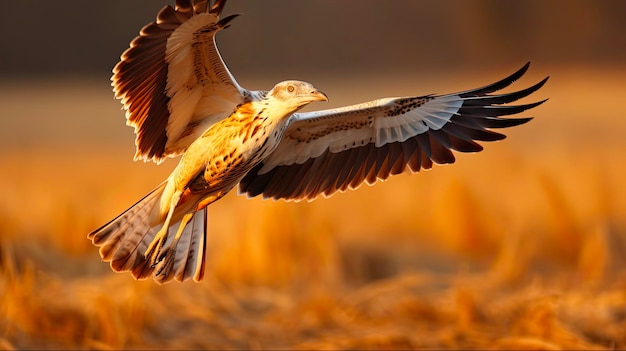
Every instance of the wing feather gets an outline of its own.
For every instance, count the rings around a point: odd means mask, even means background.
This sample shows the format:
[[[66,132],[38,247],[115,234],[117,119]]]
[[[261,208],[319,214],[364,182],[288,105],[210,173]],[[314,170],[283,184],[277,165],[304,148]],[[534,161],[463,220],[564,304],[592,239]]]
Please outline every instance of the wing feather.
[[[478,152],[484,148],[475,141],[494,141],[503,139],[505,135],[492,130],[516,126],[527,122],[532,118],[500,118],[504,116],[517,114],[542,104],[545,100],[527,104],[507,105],[531,94],[543,86],[547,78],[525,89],[509,93],[494,93],[507,87],[522,76],[528,68],[527,64],[511,75],[488,86],[453,94],[381,99],[361,104],[334,109],[297,114],[293,116],[281,142],[272,154],[243,178],[240,184],[239,191],[250,196],[262,195],[266,198],[293,200],[312,200],[321,195],[328,197],[338,191],[357,188],[363,183],[371,184],[395,174],[433,168],[432,164],[446,164],[456,162],[452,151],[467,152]]]
[[[177,0],[175,8],[166,5],[158,14],[155,21],[143,27],[139,34],[121,56],[120,62],[113,68],[112,84],[116,98],[120,99],[126,111],[127,124],[134,127],[136,136],[136,150],[135,159],[150,160],[160,163],[164,158],[179,155],[208,127],[229,115],[236,106],[241,103],[248,92],[239,86],[223,62],[215,43],[215,33],[227,27],[235,15],[219,19],[226,0],[218,0],[209,8],[207,1]]]

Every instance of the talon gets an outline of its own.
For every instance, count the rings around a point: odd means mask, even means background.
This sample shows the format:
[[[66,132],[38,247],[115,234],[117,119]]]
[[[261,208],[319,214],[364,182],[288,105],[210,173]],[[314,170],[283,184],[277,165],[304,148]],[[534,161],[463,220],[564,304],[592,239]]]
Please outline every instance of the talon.
[[[160,252],[161,254],[156,255],[153,259],[150,260],[151,265],[150,267],[154,269],[156,267],[162,262],[165,257],[165,255]]]
[[[149,258],[150,263],[153,268],[159,261],[159,255],[164,244],[167,239],[168,228],[164,226],[161,230],[157,233],[144,254],[144,257]]]
[[[155,274],[155,277],[159,276],[164,273],[164,279],[169,275],[174,265],[177,248],[177,246],[186,226],[193,217],[194,213],[187,213],[182,217],[181,223],[175,236],[173,241],[166,250],[156,257],[160,259],[153,264],[153,268],[160,264],[162,265]]]
[[[161,267],[156,271],[155,276],[159,276],[163,274],[164,278],[167,278],[172,267],[174,263],[176,248],[177,240],[172,245],[172,247],[168,248],[164,254],[160,258],[157,264],[161,264]]]

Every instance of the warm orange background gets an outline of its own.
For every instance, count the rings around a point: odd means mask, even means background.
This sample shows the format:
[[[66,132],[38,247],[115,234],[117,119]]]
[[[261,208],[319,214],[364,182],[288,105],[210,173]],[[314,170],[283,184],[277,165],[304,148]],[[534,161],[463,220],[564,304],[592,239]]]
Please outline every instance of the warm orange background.
[[[487,144],[480,154],[457,154],[457,163],[415,175],[395,176],[385,183],[309,203],[272,202],[229,195],[209,209],[208,273],[205,282],[157,286],[150,281],[134,282],[128,275],[111,273],[85,235],[122,211],[164,179],[177,161],[171,160],[160,166],[132,162],[134,136],[110,90],[108,73],[130,40],[164,3],[154,0],[74,2],[21,1],[3,5],[0,69],[0,348],[497,348],[501,349],[626,348],[626,188],[624,184],[626,140],[626,48],[624,44],[623,3],[610,1],[526,2],[475,1],[457,2],[387,1],[231,1],[225,13],[246,13],[218,37],[224,58],[242,85],[254,89],[269,89],[276,81],[292,78],[310,81],[329,95],[331,102],[310,107],[325,108],[389,96],[455,92],[487,84],[532,61],[529,73],[515,85],[522,89],[550,74],[549,83],[526,102],[550,97],[550,101],[526,114],[537,117],[531,123],[506,131],[507,140]]]

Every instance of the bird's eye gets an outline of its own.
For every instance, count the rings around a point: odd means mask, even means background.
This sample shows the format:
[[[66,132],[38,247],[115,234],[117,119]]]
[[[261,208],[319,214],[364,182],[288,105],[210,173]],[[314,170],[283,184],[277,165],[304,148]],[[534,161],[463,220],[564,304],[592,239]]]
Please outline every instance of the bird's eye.
[[[289,85],[287,88],[287,91],[291,93],[294,92],[295,88],[293,85]]]

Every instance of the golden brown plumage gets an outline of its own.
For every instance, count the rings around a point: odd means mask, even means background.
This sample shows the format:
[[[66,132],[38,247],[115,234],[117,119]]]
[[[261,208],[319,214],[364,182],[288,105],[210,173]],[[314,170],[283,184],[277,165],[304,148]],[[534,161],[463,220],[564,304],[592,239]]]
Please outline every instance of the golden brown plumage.
[[[269,91],[252,91],[240,87],[224,64],[215,44],[215,33],[227,27],[234,16],[220,18],[226,0],[208,1],[177,0],[175,7],[166,6],[159,13],[156,21],[145,26],[115,67],[112,79],[115,93],[126,109],[127,123],[136,129],[136,159],[159,162],[165,158],[182,154],[180,162],[165,182],[125,212],[88,236],[115,271],[129,271],[137,279],[152,277],[159,283],[188,279],[201,280],[204,272],[207,206],[238,186],[240,192],[248,195],[290,200],[311,200],[382,180],[394,174],[431,168],[434,163],[452,163],[455,159],[452,151],[475,152],[483,149],[476,141],[495,141],[505,136],[492,130],[527,123],[531,118],[499,118],[534,108],[544,101],[513,106],[509,104],[533,93],[543,86],[546,79],[526,89],[509,93],[497,93],[523,76],[529,64],[502,80],[480,88],[452,94],[380,99],[351,106],[304,113],[296,112],[307,103],[327,100],[326,96],[308,83],[297,81],[283,81]]]
[[[112,268],[119,271],[130,270],[134,277],[140,279],[152,274],[157,282],[162,283],[175,279],[181,281],[190,278],[200,282],[204,269],[204,244],[206,233],[206,206],[226,195],[253,168],[269,155],[277,147],[286,128],[288,118],[297,110],[311,102],[327,100],[326,96],[307,82],[287,81],[276,85],[263,99],[242,104],[229,116],[210,127],[201,136],[188,146],[180,161],[165,183],[110,223],[88,235],[95,245],[102,246],[100,253],[104,260],[111,261]],[[180,252],[179,247],[181,238],[186,243]],[[189,245],[188,238],[192,238],[196,245]]]

